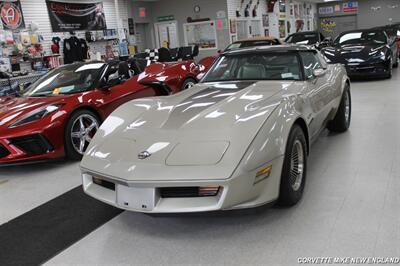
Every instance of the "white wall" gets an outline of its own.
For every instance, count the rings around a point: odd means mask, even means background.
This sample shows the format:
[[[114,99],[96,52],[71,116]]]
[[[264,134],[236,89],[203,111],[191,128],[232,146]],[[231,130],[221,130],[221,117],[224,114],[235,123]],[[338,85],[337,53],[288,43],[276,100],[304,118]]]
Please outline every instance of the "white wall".
[[[275,5],[273,13],[267,13],[267,1],[261,0],[258,9],[258,16],[254,19],[262,19],[262,14],[268,14],[269,18],[269,27],[263,27],[263,30],[268,29],[270,36],[279,37],[279,21],[280,19],[291,22],[291,31],[287,32],[286,36],[291,33],[295,33],[295,23],[296,19],[294,16],[290,16],[290,3],[297,4],[302,4],[306,3],[303,1],[292,1],[286,0],[286,11],[285,18],[280,18],[279,6],[279,1]],[[227,0],[228,15],[230,19],[236,19],[236,11],[240,6],[241,0]],[[316,10],[317,12],[316,4],[311,4],[312,8],[310,18],[307,18],[312,20],[311,26],[311,30],[314,30],[316,21],[315,22],[316,16]],[[255,5],[255,1],[253,1],[253,6],[252,4],[251,11]],[[301,17],[305,21],[306,23],[306,17]],[[246,3],[249,1],[245,1],[245,5]],[[306,4],[310,4],[308,1]],[[243,13],[243,7],[241,11]],[[247,19],[253,19],[252,17]]]

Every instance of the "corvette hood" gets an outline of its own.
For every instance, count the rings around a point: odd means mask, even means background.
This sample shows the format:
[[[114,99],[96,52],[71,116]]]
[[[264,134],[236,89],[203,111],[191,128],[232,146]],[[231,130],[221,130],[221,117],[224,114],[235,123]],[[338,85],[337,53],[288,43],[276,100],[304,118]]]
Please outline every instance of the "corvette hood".
[[[224,179],[229,178],[239,163],[251,142],[265,121],[281,102],[283,94],[299,84],[295,82],[262,81],[264,82],[208,83],[200,84],[191,89],[173,96],[139,100],[130,102],[121,107],[116,111],[104,122],[92,142],[82,162],[82,168],[88,170],[130,181],[145,180],[165,180]]]
[[[63,97],[61,96],[55,96],[53,97],[0,97],[0,126],[6,126],[16,120],[39,108],[44,107],[51,104],[60,102]]]
[[[368,61],[372,59],[374,55],[379,55],[383,50],[384,54],[387,48],[386,45],[344,45],[342,46],[330,47],[323,49],[324,55],[328,57],[332,62],[345,64],[350,63],[359,63],[361,64]]]

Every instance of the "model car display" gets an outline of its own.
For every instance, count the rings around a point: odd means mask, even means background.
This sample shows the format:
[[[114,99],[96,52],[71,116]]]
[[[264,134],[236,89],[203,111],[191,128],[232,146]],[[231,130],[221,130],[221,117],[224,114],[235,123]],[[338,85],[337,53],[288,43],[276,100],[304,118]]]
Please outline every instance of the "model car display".
[[[191,86],[196,82],[195,78],[200,70],[199,66],[190,61],[185,61],[174,63],[155,63],[143,68],[138,60],[131,60],[130,66],[125,62],[114,61],[109,63],[98,62],[88,63],[77,63],[60,67],[50,72],[31,85],[19,96],[0,97],[0,165],[57,158],[65,155],[72,159],[80,159],[87,147],[89,142],[104,119],[121,104],[137,98],[174,93]]]
[[[330,45],[331,45],[331,39],[329,38],[325,38],[323,34],[317,31],[303,31],[305,32],[300,32],[294,33],[290,35],[285,39],[285,43],[292,44],[305,45],[309,45],[313,46],[318,49],[321,49]]]
[[[328,65],[317,50],[299,46],[271,46],[234,50],[222,54],[200,82],[191,89],[172,96],[141,99],[128,102],[120,107],[107,118],[94,137],[81,163],[84,191],[89,195],[116,207],[134,211],[158,213],[195,212],[232,209],[253,207],[273,202],[288,206],[296,204],[302,196],[306,180],[307,160],[310,145],[325,127],[332,131],[343,132],[349,128],[351,117],[350,83],[345,70],[340,64]]]
[[[369,29],[367,30],[359,30],[344,32],[336,38],[332,47],[328,47],[322,50],[322,52],[327,59],[329,63],[339,63],[344,64],[350,77],[363,77],[380,76],[388,78],[391,78],[392,74],[392,68],[398,66],[397,47],[395,43],[390,43],[389,39],[383,30]]]
[[[217,53],[221,54],[221,53],[233,50],[242,48],[246,48],[260,46],[278,45],[282,44],[280,40],[277,38],[268,36],[266,37],[255,37],[236,41],[232,43],[225,48],[225,50],[221,50]],[[216,56],[211,56],[203,58],[200,62],[200,64],[206,66],[207,70],[211,67],[212,63],[218,58],[218,55],[214,55]]]

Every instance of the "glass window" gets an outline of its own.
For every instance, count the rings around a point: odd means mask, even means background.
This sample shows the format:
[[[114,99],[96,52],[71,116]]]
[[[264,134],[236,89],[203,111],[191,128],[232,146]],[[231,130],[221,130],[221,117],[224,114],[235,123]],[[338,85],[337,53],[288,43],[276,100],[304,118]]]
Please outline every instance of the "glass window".
[[[319,41],[318,33],[297,33],[290,35],[285,41],[285,42],[290,43],[299,44],[310,45],[318,43]]]
[[[300,80],[301,74],[298,58],[296,53],[255,53],[231,55],[222,56],[214,64],[203,80],[203,82],[228,81],[245,80]]]
[[[236,49],[248,47],[263,46],[278,45],[280,44],[278,40],[277,39],[274,39],[270,40],[251,40],[241,41],[233,43],[226,48],[226,51],[228,51]]]
[[[386,44],[387,42],[387,38],[385,32],[381,30],[377,31],[354,32],[347,33],[340,36],[335,40],[335,44],[342,45],[364,44],[379,44],[377,45]]]
[[[300,55],[302,59],[303,63],[304,70],[305,76],[308,79],[310,79],[314,77],[314,75],[313,73],[315,69],[319,69],[323,68],[323,67],[319,60],[314,52],[301,52]]]
[[[87,91],[93,87],[94,83],[98,78],[102,69],[105,64],[103,63],[93,63],[89,64],[73,64],[64,66],[54,69],[31,85],[27,89],[22,96],[31,97],[48,96],[55,95],[70,94]]]

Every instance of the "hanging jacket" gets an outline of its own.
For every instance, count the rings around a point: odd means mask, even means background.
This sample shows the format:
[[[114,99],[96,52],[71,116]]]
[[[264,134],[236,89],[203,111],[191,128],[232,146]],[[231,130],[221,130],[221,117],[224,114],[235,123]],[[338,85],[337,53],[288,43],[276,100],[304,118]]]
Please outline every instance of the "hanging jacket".
[[[79,61],[82,61],[83,58],[82,53],[82,49],[80,41],[77,37],[73,36],[67,39],[64,39],[63,49],[64,55],[64,63],[67,64]]]

